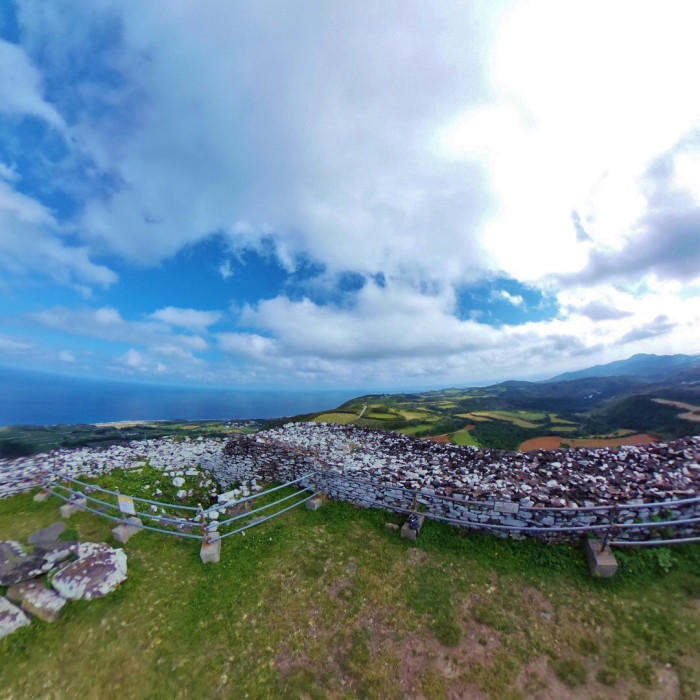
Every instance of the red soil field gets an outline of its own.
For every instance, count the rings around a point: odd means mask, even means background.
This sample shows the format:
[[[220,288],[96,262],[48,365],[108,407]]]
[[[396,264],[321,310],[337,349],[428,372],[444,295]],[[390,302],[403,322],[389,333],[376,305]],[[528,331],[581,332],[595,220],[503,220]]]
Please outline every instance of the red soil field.
[[[575,439],[562,437],[546,436],[531,439],[524,442],[519,446],[519,451],[527,452],[542,449],[558,449],[564,442],[572,447],[617,447],[623,445],[645,445],[650,443],[657,442],[662,439],[658,436],[647,434],[634,434],[628,436],[613,438],[589,438]]]
[[[450,433],[445,433],[447,434],[443,434],[426,438],[432,441],[444,443],[446,443],[450,442]]]

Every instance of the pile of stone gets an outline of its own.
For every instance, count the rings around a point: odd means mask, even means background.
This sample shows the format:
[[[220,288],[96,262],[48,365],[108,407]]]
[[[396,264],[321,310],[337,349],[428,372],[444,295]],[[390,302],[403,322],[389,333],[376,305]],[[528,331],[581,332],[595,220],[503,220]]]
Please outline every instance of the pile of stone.
[[[58,477],[65,476],[75,477],[80,476],[97,477],[116,469],[139,469],[147,462],[154,468],[165,471],[179,470],[178,474],[196,465],[207,471],[217,466],[223,455],[224,438],[199,438],[193,439],[176,440],[172,438],[151,439],[104,447],[84,447],[73,449],[62,449],[14,459],[0,459],[0,498],[12,495],[19,491],[33,489],[49,475]]]
[[[213,471],[220,482],[245,477],[257,476],[277,481],[302,475],[305,469],[323,468],[376,483],[466,500],[514,500],[525,506],[576,507],[626,502],[640,499],[647,502],[697,495],[700,482],[700,437],[689,437],[667,443],[615,448],[582,448],[521,453],[461,446],[416,439],[408,436],[351,426],[317,423],[292,423],[279,428],[229,440],[225,450],[229,463]]]
[[[0,596],[0,638],[5,636],[30,623],[30,615],[50,623],[56,621],[68,600],[89,600],[107,595],[127,578],[127,558],[123,549],[115,549],[103,543],[68,541],[58,541],[59,537],[66,528],[62,521],[29,535],[27,548],[17,541],[0,541],[0,586],[7,587],[6,596]]]

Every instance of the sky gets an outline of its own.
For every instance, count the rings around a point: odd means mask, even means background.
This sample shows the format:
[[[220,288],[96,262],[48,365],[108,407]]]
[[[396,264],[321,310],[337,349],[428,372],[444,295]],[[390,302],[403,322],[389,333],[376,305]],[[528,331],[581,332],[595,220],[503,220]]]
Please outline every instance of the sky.
[[[507,378],[540,377],[642,353],[700,353],[700,93],[698,86],[700,4],[686,1],[472,2],[211,0],[5,0],[0,3],[0,365],[96,378],[237,388],[391,388],[480,384]]]

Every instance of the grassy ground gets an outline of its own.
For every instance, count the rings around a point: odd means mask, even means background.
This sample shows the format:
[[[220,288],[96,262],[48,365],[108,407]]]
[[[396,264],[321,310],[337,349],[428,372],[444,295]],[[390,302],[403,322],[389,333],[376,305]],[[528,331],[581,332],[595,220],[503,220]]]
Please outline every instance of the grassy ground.
[[[383,526],[392,516],[331,502],[318,511],[297,510],[223,543],[221,564],[204,566],[199,562],[197,544],[143,532],[128,542],[129,578],[118,592],[98,601],[68,603],[60,620],[52,625],[37,622],[0,642],[0,697],[74,697],[429,697],[462,696],[500,698],[535,697],[692,698],[699,692],[700,547],[622,554],[619,576],[609,582],[590,579],[581,549],[462,534],[447,526],[428,522],[414,545]],[[0,501],[0,532],[3,538],[21,538],[57,519],[58,500],[36,505],[28,494]],[[83,538],[109,541],[109,524],[87,513],[73,516],[69,527]]]
[[[452,434],[451,440],[454,444],[461,445],[466,445],[479,446],[478,441],[473,437],[469,431],[465,430],[461,430]]]
[[[338,412],[331,412],[325,413],[319,415],[314,418],[314,422],[324,422],[342,424],[346,424],[352,422],[357,419],[357,414]]]
[[[536,428],[538,424],[526,419],[531,412],[523,411],[480,411],[475,413],[474,415],[489,418],[507,421],[519,427],[526,428]],[[534,415],[545,415],[543,414],[533,414]]]

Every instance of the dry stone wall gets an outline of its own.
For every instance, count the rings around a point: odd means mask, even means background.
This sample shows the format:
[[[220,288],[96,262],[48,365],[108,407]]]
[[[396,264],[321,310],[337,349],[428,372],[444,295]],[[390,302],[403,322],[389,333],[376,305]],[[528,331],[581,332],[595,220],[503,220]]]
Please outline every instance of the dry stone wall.
[[[359,505],[407,511],[417,506],[435,516],[449,520],[467,522],[474,528],[518,536],[529,534],[550,541],[576,539],[586,530],[606,535],[612,522],[622,525],[613,533],[616,539],[649,539],[659,534],[646,528],[625,527],[654,520],[691,519],[700,517],[700,506],[697,502],[681,503],[697,497],[700,478],[700,436],[640,447],[559,450],[518,453],[457,446],[355,427],[312,423],[292,423],[277,429],[231,439],[225,449],[226,457],[212,473],[223,484],[251,478],[282,482],[292,480],[311,472],[304,485]],[[697,522],[675,528],[675,537],[700,535]],[[564,532],[557,528],[581,528]],[[679,503],[671,508],[666,503]]]

